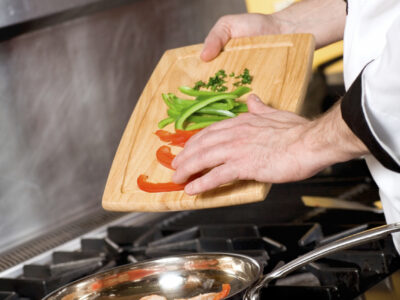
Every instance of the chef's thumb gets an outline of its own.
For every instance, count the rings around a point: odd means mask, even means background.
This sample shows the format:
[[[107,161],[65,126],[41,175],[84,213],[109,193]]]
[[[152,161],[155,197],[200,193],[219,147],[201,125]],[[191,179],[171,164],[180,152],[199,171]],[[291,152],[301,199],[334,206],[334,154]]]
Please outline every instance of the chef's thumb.
[[[249,112],[256,114],[260,114],[269,113],[276,111],[277,110],[273,108],[264,104],[258,96],[254,94],[248,95],[247,102]]]

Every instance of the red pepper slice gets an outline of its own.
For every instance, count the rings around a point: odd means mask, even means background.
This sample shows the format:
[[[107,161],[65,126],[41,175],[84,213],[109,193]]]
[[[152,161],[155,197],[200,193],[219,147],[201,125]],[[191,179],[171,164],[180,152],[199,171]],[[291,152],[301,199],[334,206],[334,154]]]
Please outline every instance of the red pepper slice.
[[[215,296],[213,300],[220,300],[228,296],[231,288],[230,284],[224,284],[223,283],[222,288],[221,292],[220,292]]]
[[[195,134],[197,133],[202,129],[198,129],[196,130],[187,131],[185,130],[178,130],[174,133],[169,132],[164,130],[157,130],[155,133],[162,141],[167,142],[171,145],[183,147],[188,140]]]
[[[172,164],[172,162],[175,157],[176,156],[171,153],[171,148],[167,146],[162,146],[157,150],[156,155],[157,159],[159,163],[168,168],[174,170],[174,169],[171,164]]]
[[[147,181],[148,177],[148,176],[141,174],[137,179],[137,184],[140,189],[147,192],[152,193],[162,192],[179,191],[184,190],[186,183],[182,184],[176,184],[172,182],[162,183],[155,183],[149,182]]]
[[[163,130],[157,130],[155,133],[160,139],[161,140],[165,142],[171,142],[172,140],[173,133]]]
[[[180,130],[176,129],[176,134],[177,138],[176,141],[181,140],[185,142],[188,140],[194,135],[202,130],[203,129],[189,130]]]

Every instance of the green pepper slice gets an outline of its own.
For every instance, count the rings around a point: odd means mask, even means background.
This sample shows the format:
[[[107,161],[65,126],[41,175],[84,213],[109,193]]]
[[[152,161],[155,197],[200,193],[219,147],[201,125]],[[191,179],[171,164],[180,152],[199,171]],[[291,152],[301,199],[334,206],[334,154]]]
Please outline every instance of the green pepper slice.
[[[185,110],[182,114],[178,119],[175,124],[176,129],[184,130],[183,125],[187,118],[194,113],[212,103],[225,99],[234,99],[238,96],[234,95],[224,94],[220,94],[215,96],[214,96],[204,100],[198,102]]]

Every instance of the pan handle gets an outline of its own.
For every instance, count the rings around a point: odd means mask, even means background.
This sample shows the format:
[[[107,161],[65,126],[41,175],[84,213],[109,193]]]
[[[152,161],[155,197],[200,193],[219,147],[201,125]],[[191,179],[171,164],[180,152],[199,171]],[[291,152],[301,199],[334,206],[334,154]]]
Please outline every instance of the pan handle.
[[[247,290],[244,296],[245,300],[259,300],[259,293],[261,288],[268,285],[268,283],[275,279],[283,277],[296,270],[314,261],[324,257],[330,254],[368,242],[386,237],[388,234],[400,231],[400,222],[374,228],[337,240],[313,250],[293,260],[281,267],[267,274]]]

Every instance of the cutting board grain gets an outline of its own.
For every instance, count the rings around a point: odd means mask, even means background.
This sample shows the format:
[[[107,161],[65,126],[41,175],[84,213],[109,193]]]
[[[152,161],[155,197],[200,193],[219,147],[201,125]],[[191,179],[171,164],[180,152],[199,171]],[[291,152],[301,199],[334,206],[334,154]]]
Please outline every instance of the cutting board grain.
[[[266,103],[276,108],[299,113],[305,95],[308,81],[310,76],[314,41],[310,34],[296,34],[294,35],[274,35],[234,39],[229,42],[217,58],[207,63],[200,61],[199,55],[202,48],[201,44],[166,51],[155,69],[143,91],[126,127],[112,165],[104,192],[102,203],[104,209],[115,211],[166,211],[199,209],[242,204],[264,200],[270,188],[270,184],[260,183],[253,181],[239,181],[196,196],[189,196],[183,192],[149,193],[139,190],[136,181],[139,174],[147,174],[150,182],[170,182],[173,171],[159,164],[156,160],[155,151],[163,144],[154,133],[157,129],[157,122],[166,117],[166,108],[160,94],[171,92],[179,95],[178,87],[182,85],[192,86],[198,80],[206,80],[221,68],[228,73],[234,72],[239,75],[247,67],[254,78],[250,88]],[[182,149],[172,146],[172,151],[175,155]],[[173,124],[165,128],[173,132]]]

